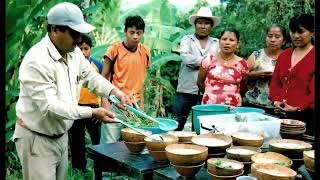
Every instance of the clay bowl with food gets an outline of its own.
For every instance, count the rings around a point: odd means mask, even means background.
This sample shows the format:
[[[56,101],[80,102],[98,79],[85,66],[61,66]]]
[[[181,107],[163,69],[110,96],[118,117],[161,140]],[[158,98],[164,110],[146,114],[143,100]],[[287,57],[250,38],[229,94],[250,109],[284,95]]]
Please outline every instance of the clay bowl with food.
[[[287,166],[285,167],[291,168],[293,161],[287,157],[281,154],[274,152],[268,152],[264,153],[258,153],[252,156],[251,159],[253,163],[270,163],[282,166]]]
[[[128,142],[124,141],[125,144],[127,148],[131,153],[136,154],[140,154],[144,149],[146,145],[146,143],[144,142]]]
[[[230,159],[236,160],[242,162],[249,162],[251,161],[251,157],[256,154],[262,151],[261,150],[259,147],[249,146],[232,146],[226,149],[227,158]]]
[[[177,137],[173,135],[164,133],[165,134],[154,134],[148,137],[145,137],[144,140],[146,143],[147,149],[150,151],[165,151],[166,146],[171,144],[175,144],[178,143],[178,137]]]
[[[121,135],[123,140],[127,142],[144,142],[145,135],[139,133],[129,128],[124,128],[122,129],[121,130]],[[142,132],[147,135],[151,135],[153,133],[150,131],[145,130],[141,129],[138,129]]]
[[[149,154],[153,157],[154,161],[159,162],[164,162],[168,161],[168,159],[166,155],[166,152],[164,151],[150,151],[149,149]]]
[[[176,131],[171,131],[167,133],[178,137],[179,141],[179,143],[191,143],[192,136],[193,137],[198,135],[194,132],[177,131]]]
[[[264,141],[264,137],[260,135],[248,132],[236,132],[231,135],[232,139],[232,141],[233,145],[238,146],[251,146],[260,147],[262,146]]]
[[[294,180],[297,173],[293,170],[287,167],[269,163],[253,163],[251,166],[251,172],[252,176],[253,176],[260,180],[269,180],[273,179],[280,180]]]
[[[194,166],[202,164],[207,159],[208,153],[208,149],[207,147],[191,144],[170,144],[172,145],[168,145],[165,149],[168,160],[173,164],[179,166]]]
[[[193,177],[198,173],[201,168],[205,163],[204,161],[202,164],[191,166],[181,166],[175,165],[171,163],[170,164],[176,169],[177,173],[181,175],[182,177],[187,178]]]
[[[210,173],[221,176],[231,176],[239,174],[243,171],[244,166],[241,162],[224,158],[211,158],[207,160],[207,167]]]
[[[284,155],[291,159],[302,159],[303,157],[303,151],[310,150],[312,149],[312,145],[308,143],[299,140],[287,139],[277,139],[275,140],[271,140],[269,143],[269,147],[271,152],[276,152]]]
[[[225,153],[226,149],[231,146],[232,141],[231,137],[223,134],[214,134],[210,133],[208,134],[204,134],[198,135],[192,138],[191,140],[193,144],[199,145],[203,146],[208,147],[208,153],[210,154],[214,154]]]
[[[216,175],[210,172],[209,171],[208,169],[207,171],[209,175],[210,177],[211,175],[212,180],[236,180],[236,178],[243,175],[244,173],[243,169],[241,172],[242,173],[236,174],[238,175],[226,176],[222,176]]]
[[[314,150],[310,150],[308,151],[304,151],[303,154],[303,159],[306,169],[310,170],[311,171],[315,171],[315,162],[314,158],[315,156],[315,152]]]

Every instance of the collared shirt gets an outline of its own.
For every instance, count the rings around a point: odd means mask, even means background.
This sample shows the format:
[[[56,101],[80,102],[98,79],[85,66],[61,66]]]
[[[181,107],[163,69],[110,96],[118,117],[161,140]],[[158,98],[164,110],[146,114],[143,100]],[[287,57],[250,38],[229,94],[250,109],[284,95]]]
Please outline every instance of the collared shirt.
[[[182,38],[180,45],[180,49],[181,53],[182,61],[179,73],[177,92],[183,93],[194,94],[198,94],[197,77],[199,68],[200,60],[210,53],[215,53],[218,51],[219,47],[219,40],[215,38],[209,37],[205,49],[201,48],[200,42],[199,41],[194,34],[190,35],[187,35]]]
[[[90,66],[89,61],[87,61],[78,47],[72,52],[67,54],[66,60],[59,53],[47,34],[43,39],[30,49],[23,60],[19,70],[20,90],[19,99],[16,106],[16,115],[23,120],[27,127],[31,130],[48,135],[55,135],[64,133],[72,126],[73,120],[88,118],[92,117],[92,108],[84,106],[78,106],[79,95],[81,87],[86,84],[91,91],[101,96],[108,96],[114,87],[112,84],[96,72]]]

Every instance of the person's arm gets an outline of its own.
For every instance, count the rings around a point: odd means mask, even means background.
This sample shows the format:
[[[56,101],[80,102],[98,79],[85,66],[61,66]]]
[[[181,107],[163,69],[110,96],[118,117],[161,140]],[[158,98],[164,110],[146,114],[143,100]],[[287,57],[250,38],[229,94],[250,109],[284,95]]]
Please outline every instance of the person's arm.
[[[247,61],[248,67],[250,70],[251,71],[254,65],[255,60],[255,56],[253,52],[249,57]]]
[[[260,78],[264,79],[266,78],[268,79],[272,77],[273,72],[265,71],[254,71],[252,70],[254,66],[255,58],[255,56],[253,52],[249,57],[247,61],[248,66],[250,71],[247,74],[248,78],[253,79],[262,79]]]
[[[59,96],[58,88],[56,82],[56,73],[54,67],[47,64],[43,61],[37,60],[35,59],[22,64],[19,71],[19,78],[21,85],[21,89],[36,105],[39,109],[42,116],[45,117],[53,117],[58,120],[72,119],[73,120],[77,119],[92,118],[92,108],[84,106],[79,106],[75,103],[67,101]],[[90,65],[86,59],[84,62]],[[88,69],[92,69],[89,66]],[[109,87],[113,89],[113,86]]]
[[[283,99],[281,98],[282,92],[281,87],[282,89],[282,83],[279,76],[280,76],[279,73],[281,64],[279,63],[282,63],[278,60],[276,63],[274,71],[272,77],[269,87],[269,99],[273,102],[276,107],[281,105],[283,104],[282,101]]]
[[[141,92],[140,97],[141,97],[140,100],[140,104],[141,102],[140,106],[141,110],[144,110],[144,88],[142,88],[140,94]]]
[[[181,39],[180,46],[180,55],[182,58],[182,63],[186,64],[186,66],[187,66],[194,69],[198,69],[199,67],[200,60],[204,57],[200,56],[195,56],[191,49],[191,45],[192,41],[189,36],[185,36]]]
[[[203,93],[205,92],[205,82],[204,84],[206,77],[206,69],[205,69],[202,67],[199,68],[199,69],[197,81],[197,86],[198,86],[200,91]]]
[[[111,60],[106,56],[104,56],[104,64],[103,69],[101,75],[107,79],[110,80],[111,76],[110,71]]]

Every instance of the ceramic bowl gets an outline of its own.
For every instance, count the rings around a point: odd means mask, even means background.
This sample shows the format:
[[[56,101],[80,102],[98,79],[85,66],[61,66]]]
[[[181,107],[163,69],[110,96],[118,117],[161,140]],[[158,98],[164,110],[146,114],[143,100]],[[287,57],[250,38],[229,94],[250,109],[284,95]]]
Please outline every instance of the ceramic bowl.
[[[208,149],[207,147],[191,144],[173,144],[169,145],[165,148],[166,154],[170,162],[175,165],[180,166],[193,166],[202,164],[207,159],[208,153]]]
[[[251,172],[252,176],[253,176],[260,180],[268,180],[272,179],[281,180],[294,180],[297,173],[293,170],[287,167],[269,163],[253,163],[251,166]]]
[[[146,145],[146,143],[144,142],[128,142],[124,141],[125,144],[129,151],[134,154],[140,154],[144,149]]]
[[[236,160],[242,162],[249,162],[251,161],[251,157],[256,154],[262,151],[261,150],[259,147],[249,146],[231,146],[230,148],[226,149],[227,158],[230,159]]]
[[[293,162],[292,160],[285,156],[281,154],[273,152],[268,152],[264,153],[258,153],[252,156],[251,159],[253,163],[270,163],[285,166],[289,168],[292,166]]]
[[[251,146],[260,147],[262,146],[264,141],[264,137],[260,135],[252,133],[246,132],[236,132],[231,135],[232,139],[232,141],[233,145],[246,146]]]
[[[179,143],[190,143],[192,138],[193,137],[197,135],[195,132],[191,132],[179,131],[171,131],[167,133],[175,136],[178,137],[179,141]]]
[[[303,157],[304,163],[306,168],[312,171],[315,171],[315,162],[314,158],[315,156],[315,152],[314,150],[310,150],[308,151],[304,151],[303,153]]]
[[[149,153],[153,158],[156,162],[164,162],[168,161],[168,159],[166,155],[166,152],[164,151],[149,151]]]
[[[241,162],[224,158],[211,158],[207,160],[207,167],[210,173],[220,176],[231,176],[239,174],[243,171],[244,166]]]
[[[199,164],[201,165],[187,166],[181,166],[175,165],[171,163],[170,163],[182,177],[187,178],[193,177],[194,176],[198,173],[201,168],[205,163]]]
[[[236,178],[244,174],[244,173],[243,169],[242,172],[239,174],[231,176],[221,176],[213,174],[208,170],[207,173],[208,171],[209,176],[211,176],[212,180],[236,180]]]
[[[191,140],[193,144],[199,145],[203,146],[208,147],[208,153],[211,154],[225,153],[225,150],[229,147],[231,146],[232,141],[231,137],[223,134],[214,134],[211,133],[207,134],[203,134],[193,137]]]
[[[145,136],[129,128],[124,128],[122,129],[121,130],[121,135],[123,140],[127,142],[144,142],[144,140]],[[138,129],[141,131],[145,134],[147,135],[151,135],[153,133],[150,131],[144,130],[142,129]]]
[[[295,127],[304,127],[305,125],[305,123],[301,121],[292,119],[280,119],[282,120],[281,125],[283,127],[292,127],[290,128]]]
[[[175,135],[168,134],[164,133],[166,134],[156,134],[149,136],[153,139],[148,138],[150,137],[145,137],[144,140],[146,143],[147,149],[150,151],[165,151],[166,146],[171,144],[175,144],[178,143],[178,137],[174,136]],[[162,140],[158,140],[160,136],[164,139]]]
[[[275,152],[277,152],[286,156],[291,159],[302,159],[303,157],[303,151],[312,149],[312,145],[308,143],[302,141],[290,139],[278,139],[276,140],[271,140],[269,143],[269,145],[270,151]]]

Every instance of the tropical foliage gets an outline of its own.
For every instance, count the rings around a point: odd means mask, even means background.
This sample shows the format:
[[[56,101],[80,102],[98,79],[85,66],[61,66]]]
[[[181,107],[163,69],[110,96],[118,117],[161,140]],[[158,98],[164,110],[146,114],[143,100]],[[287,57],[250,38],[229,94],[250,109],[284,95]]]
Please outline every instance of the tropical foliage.
[[[148,76],[145,85],[145,94],[146,112],[154,116],[170,116],[170,110],[173,103],[180,63],[181,59],[179,55],[179,42],[182,36],[193,32],[193,29],[188,22],[188,17],[197,11],[200,7],[209,5],[205,0],[199,0],[193,9],[188,12],[179,12],[176,7],[172,5],[166,0],[153,0],[141,6],[122,12],[120,0],[93,0],[89,1],[85,0],[67,0],[81,6],[85,2],[89,2],[89,6],[83,9],[86,19],[97,27],[97,30],[91,34],[96,45],[93,52],[93,56],[100,58],[110,44],[123,39],[123,28],[124,20],[128,15],[137,14],[142,16],[145,20],[147,24],[143,41],[151,50],[152,59],[152,63],[148,71]],[[15,149],[14,144],[9,140],[13,133],[16,118],[15,111],[15,104],[17,100],[19,92],[18,72],[21,61],[28,49],[41,39],[46,34],[46,23],[45,19],[48,11],[53,5],[64,0],[56,0],[52,1],[42,0],[8,0],[6,3],[6,51],[6,118],[6,170],[8,175],[21,168]],[[225,27],[235,27],[240,31],[241,37],[241,55],[246,59],[254,49],[264,47],[265,28],[273,23],[279,23],[287,26],[290,17],[303,12],[310,13],[314,13],[314,0],[236,0],[221,0],[222,5],[215,7],[211,7],[215,15],[221,17],[222,22],[218,27],[214,29],[211,35],[218,38],[220,33]]]

